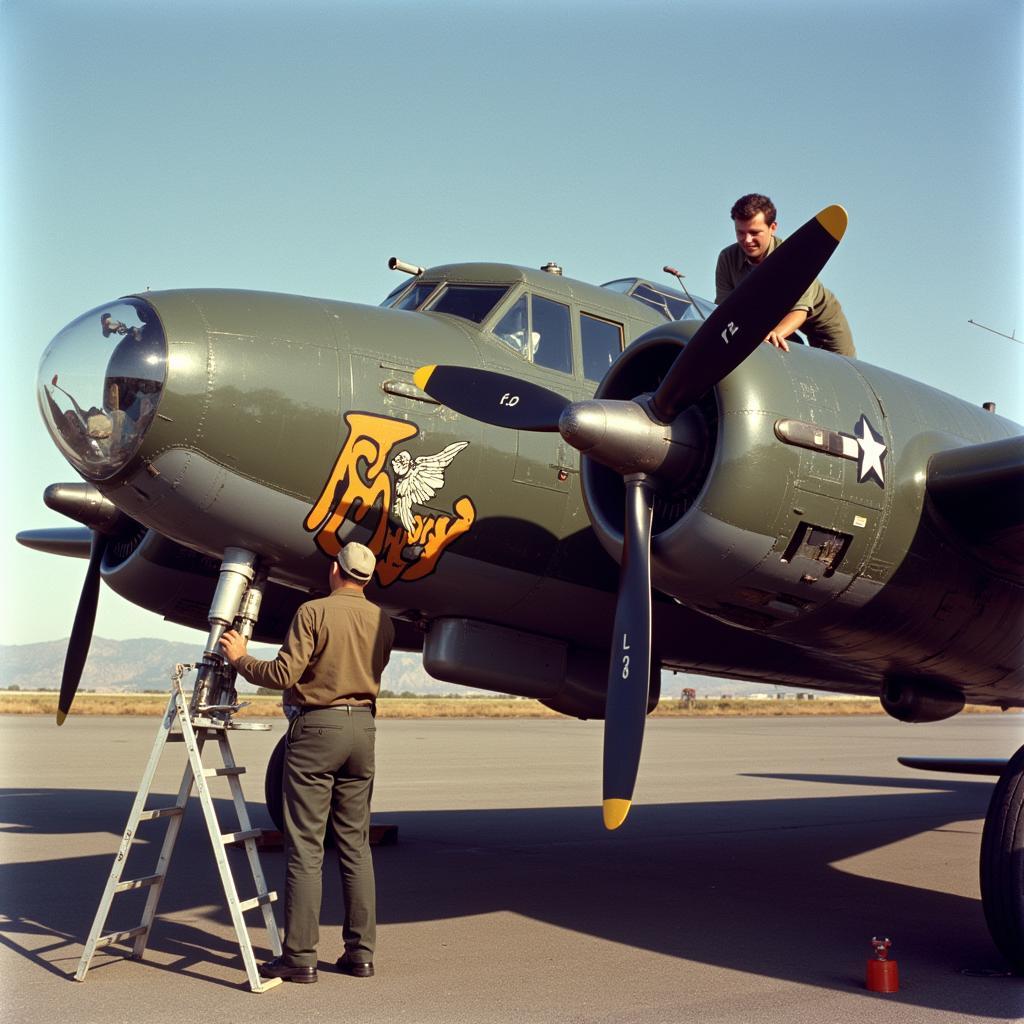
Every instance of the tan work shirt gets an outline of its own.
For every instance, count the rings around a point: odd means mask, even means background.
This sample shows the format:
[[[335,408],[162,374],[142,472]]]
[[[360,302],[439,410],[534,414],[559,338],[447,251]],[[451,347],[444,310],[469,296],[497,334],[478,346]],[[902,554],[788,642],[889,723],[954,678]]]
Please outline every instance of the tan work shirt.
[[[835,295],[815,279],[793,306],[791,311],[803,310],[807,312],[807,318],[800,330],[807,335],[812,344],[830,349],[844,355],[852,356],[856,354],[845,315]],[[751,263],[739,244],[735,243],[720,251],[716,268],[716,303],[720,304],[753,270],[757,264]],[[776,235],[771,240],[766,259],[783,240]]]
[[[326,597],[304,603],[297,609],[277,658],[269,661],[245,654],[237,663],[238,672],[254,685],[287,692],[285,702],[301,708],[339,706],[347,704],[374,705],[380,690],[381,674],[389,659],[394,640],[394,627],[389,617],[359,591],[339,588]]]

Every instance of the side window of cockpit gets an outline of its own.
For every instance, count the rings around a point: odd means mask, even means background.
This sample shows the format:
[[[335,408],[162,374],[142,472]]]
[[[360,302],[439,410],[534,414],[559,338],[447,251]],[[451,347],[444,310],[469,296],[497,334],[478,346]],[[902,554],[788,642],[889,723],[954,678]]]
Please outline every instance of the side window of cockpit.
[[[616,357],[622,352],[622,325],[581,313],[581,339],[584,377],[593,381],[601,381]]]
[[[570,313],[568,306],[539,296],[532,296],[532,334],[537,336],[533,353],[533,360],[535,364],[570,374],[572,370]]]
[[[509,309],[494,328],[492,333],[520,355],[538,365],[568,373],[572,370],[571,353],[570,316],[568,306],[540,297],[524,295]],[[530,305],[532,301],[532,323],[530,319]]]
[[[527,344],[529,326],[528,321],[528,298],[524,294],[508,311],[494,328],[494,334],[502,341],[519,354],[529,359],[535,346]]]

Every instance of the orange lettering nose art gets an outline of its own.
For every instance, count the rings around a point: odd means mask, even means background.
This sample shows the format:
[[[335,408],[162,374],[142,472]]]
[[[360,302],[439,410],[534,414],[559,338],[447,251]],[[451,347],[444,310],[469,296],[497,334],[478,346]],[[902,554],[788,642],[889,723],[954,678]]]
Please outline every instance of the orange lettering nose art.
[[[377,522],[368,545],[378,558],[375,575],[380,586],[388,586],[400,579],[411,582],[430,574],[449,545],[470,530],[476,518],[476,507],[468,495],[457,498],[450,514],[424,514],[413,510],[414,504],[427,500],[444,487],[444,471],[468,444],[460,441],[438,452],[414,459],[404,450],[392,456],[395,447],[418,434],[418,427],[412,423],[364,413],[348,413],[344,418],[349,433],[320,495],[306,517],[304,528],[315,535],[316,544],[325,555],[333,558],[340,549],[339,533],[346,524],[361,524],[368,515]],[[389,465],[396,479],[388,473]]]

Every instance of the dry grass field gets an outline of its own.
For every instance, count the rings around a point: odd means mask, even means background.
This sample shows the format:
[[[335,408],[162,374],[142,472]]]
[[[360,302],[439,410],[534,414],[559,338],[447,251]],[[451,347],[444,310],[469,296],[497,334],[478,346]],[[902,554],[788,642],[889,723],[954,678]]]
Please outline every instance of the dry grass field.
[[[822,715],[840,716],[884,714],[879,702],[873,698],[851,699],[776,700],[731,698],[696,700],[689,707],[676,699],[664,699],[654,713],[654,717],[688,717]],[[378,701],[378,717],[399,719],[448,718],[553,718],[562,717],[534,700],[499,697],[388,697]],[[167,696],[158,694],[79,693],[76,698],[72,714],[120,716],[161,716],[166,707]],[[57,696],[55,692],[0,692],[0,714],[29,715],[56,715]],[[242,699],[250,703],[238,713],[239,717],[271,718],[282,716],[279,698],[246,694]],[[968,706],[966,712],[982,713],[999,711],[995,708]]]

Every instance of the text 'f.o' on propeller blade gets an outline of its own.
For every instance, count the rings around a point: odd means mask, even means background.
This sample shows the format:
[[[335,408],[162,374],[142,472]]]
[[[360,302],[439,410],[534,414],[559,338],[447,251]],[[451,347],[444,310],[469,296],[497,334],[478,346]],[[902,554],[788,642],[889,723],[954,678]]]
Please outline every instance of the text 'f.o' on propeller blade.
[[[847,213],[840,205],[828,207],[803,225],[780,245],[740,283],[710,315],[674,362],[652,398],[652,409],[662,422],[669,422],[740,365],[779,323],[813,282],[834,252],[846,229]]]
[[[414,383],[432,398],[451,409],[478,421],[507,428],[534,431],[557,431],[560,414],[570,402],[566,398],[541,386],[501,373],[451,365],[422,366],[414,374]]]

